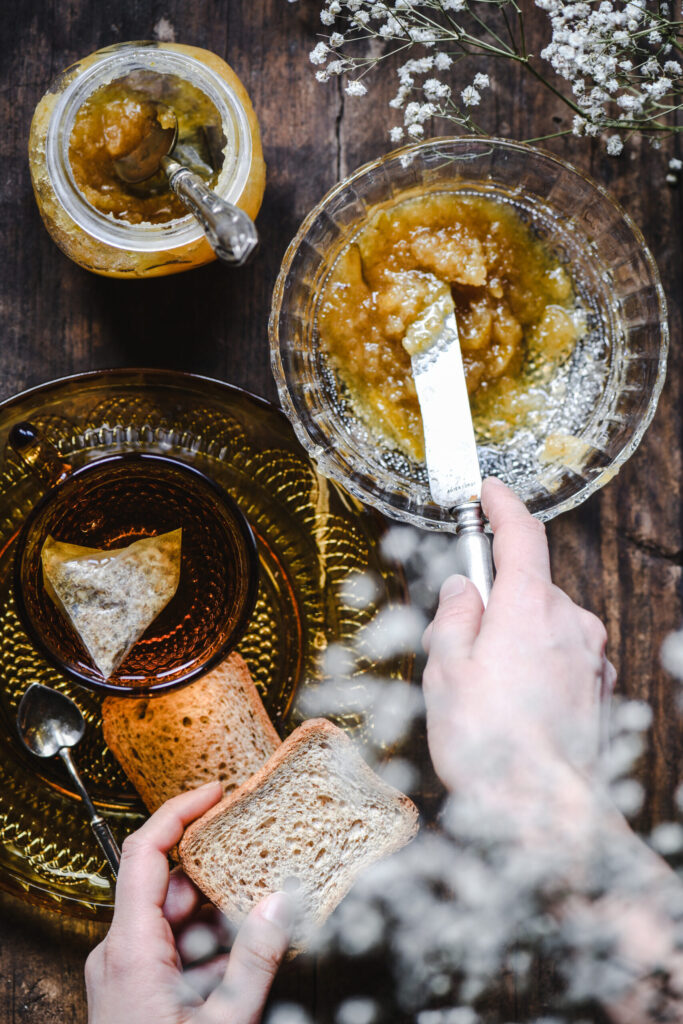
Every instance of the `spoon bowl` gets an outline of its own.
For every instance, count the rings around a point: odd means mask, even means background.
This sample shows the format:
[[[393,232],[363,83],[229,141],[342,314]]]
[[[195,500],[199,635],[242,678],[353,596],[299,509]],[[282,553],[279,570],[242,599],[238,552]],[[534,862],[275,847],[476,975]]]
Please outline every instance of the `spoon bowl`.
[[[177,118],[173,110],[164,104],[150,101],[149,105],[154,111],[148,123],[148,130],[140,144],[129,153],[115,160],[114,165],[117,174],[126,184],[137,184],[144,181],[158,173],[162,166],[162,159],[170,154],[177,142],[178,132]]]
[[[17,721],[19,736],[26,748],[37,757],[46,758],[55,756],[61,748],[69,748],[75,746],[83,736],[85,728],[84,718],[76,704],[64,694],[37,683],[32,683],[24,693],[18,706]]]

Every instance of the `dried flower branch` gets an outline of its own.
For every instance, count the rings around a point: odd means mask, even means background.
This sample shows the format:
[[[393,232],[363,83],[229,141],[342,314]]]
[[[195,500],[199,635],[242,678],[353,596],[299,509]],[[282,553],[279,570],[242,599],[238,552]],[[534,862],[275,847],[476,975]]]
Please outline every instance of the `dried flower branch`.
[[[473,116],[491,85],[490,74],[494,61],[508,59],[523,67],[573,112],[572,128],[549,135],[604,136],[608,154],[619,155],[626,140],[635,133],[646,133],[656,146],[663,137],[682,130],[673,116],[681,107],[683,22],[674,19],[669,2],[647,4],[647,0],[535,0],[535,5],[549,17],[550,40],[538,57],[528,51],[523,13],[516,0],[325,0],[320,16],[322,24],[332,30],[309,54],[319,81],[325,82],[339,75],[347,75],[346,93],[355,97],[367,93],[366,76],[387,58],[402,56],[396,70],[398,88],[389,106],[402,112],[403,122],[390,128],[391,142],[423,138],[426,124],[432,117],[444,118],[467,132],[482,133]],[[473,58],[486,65],[465,84],[454,85],[456,65]],[[358,52],[357,43],[376,41],[371,53]],[[383,44],[378,55],[376,42]]]

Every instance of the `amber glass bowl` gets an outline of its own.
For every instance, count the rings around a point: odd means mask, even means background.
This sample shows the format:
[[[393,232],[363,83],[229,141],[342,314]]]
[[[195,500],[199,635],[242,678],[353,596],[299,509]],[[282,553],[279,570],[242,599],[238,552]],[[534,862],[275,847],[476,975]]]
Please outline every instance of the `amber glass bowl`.
[[[560,159],[529,146],[502,140],[463,137],[436,139],[398,150],[364,166],[332,189],[309,214],[286,252],[274,292],[270,325],[271,362],[281,402],[298,437],[323,474],[341,483],[352,494],[390,516],[421,527],[453,531],[452,517],[431,500],[425,466],[410,459],[363,422],[318,341],[316,325],[318,303],[327,278],[340,253],[363,227],[377,205],[385,208],[408,197],[446,192],[486,198],[511,206],[568,270],[585,314],[586,330],[552,385],[552,404],[541,433],[521,428],[503,443],[478,442],[482,473],[496,475],[514,488],[532,512],[544,521],[575,506],[612,478],[637,446],[653,416],[665,376],[668,342],[666,305],[656,265],[636,225],[603,188]]]
[[[15,598],[20,617],[34,644],[50,662],[86,687],[120,695],[162,692],[189,682],[221,660],[240,640],[254,607],[258,584],[258,561],[255,541],[249,524],[235,502],[216,483],[195,468],[169,457],[142,453],[122,453],[87,464],[50,489],[27,518],[18,539],[15,566]],[[182,527],[180,582],[176,594],[135,645],[114,674],[105,680],[91,661],[77,635],[47,593],[42,580],[41,551],[48,534],[58,540],[100,549],[121,548],[142,538],[164,533]]]

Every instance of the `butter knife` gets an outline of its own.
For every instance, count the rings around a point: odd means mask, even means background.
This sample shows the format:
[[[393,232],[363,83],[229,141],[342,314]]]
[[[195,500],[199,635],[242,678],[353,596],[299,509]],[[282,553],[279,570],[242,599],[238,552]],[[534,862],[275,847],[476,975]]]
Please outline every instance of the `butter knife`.
[[[486,606],[493,582],[493,567],[491,547],[485,532],[481,504],[481,477],[452,296],[449,287],[435,278],[431,301],[408,329],[403,340],[403,345],[411,357],[412,370],[424,426],[425,455],[431,493],[434,501],[451,512],[456,526],[456,558],[458,570],[475,583]]]

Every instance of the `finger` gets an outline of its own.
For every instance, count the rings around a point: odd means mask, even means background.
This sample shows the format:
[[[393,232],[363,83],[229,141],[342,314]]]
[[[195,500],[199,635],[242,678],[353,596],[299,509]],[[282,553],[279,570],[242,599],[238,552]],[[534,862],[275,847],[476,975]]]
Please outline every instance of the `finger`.
[[[223,981],[210,996],[200,1014],[201,1024],[228,1020],[233,1024],[255,1024],[260,1020],[262,1010],[275,975],[289,944],[294,913],[291,899],[284,892],[277,892],[264,899],[249,915],[237,934]]]
[[[180,927],[195,914],[205,899],[193,882],[187,877],[180,867],[176,867],[170,874],[167,893],[162,909],[164,915],[169,922],[172,928],[176,929]]]
[[[466,658],[470,656],[481,625],[483,607],[480,595],[475,585],[464,576],[454,575],[447,578],[441,588],[438,607],[433,621],[423,635],[423,645],[431,660],[445,658],[449,660]]]
[[[586,642],[590,650],[596,653],[601,657],[603,656],[608,640],[606,628],[600,619],[592,613],[583,609],[579,609],[580,622]]]
[[[516,572],[538,576],[549,583],[551,578],[548,548],[543,525],[529,513],[524,504],[513,492],[500,481],[494,478],[487,478],[482,485],[482,506],[494,533],[493,550],[496,569],[499,578]]]
[[[150,912],[158,915],[165,902],[169,885],[169,871],[167,853],[181,838],[186,825],[204,813],[221,798],[222,788],[219,782],[212,782],[192,791],[181,794],[169,800],[160,808],[135,832],[124,841],[116,889],[115,909],[112,927],[131,927],[143,924]]]
[[[602,686],[602,696],[606,698],[611,697],[615,687],[618,678],[616,668],[609,660],[605,658],[603,667]]]

